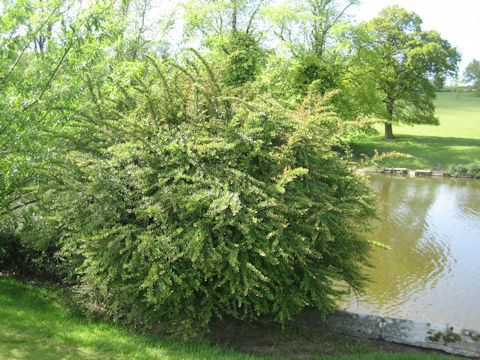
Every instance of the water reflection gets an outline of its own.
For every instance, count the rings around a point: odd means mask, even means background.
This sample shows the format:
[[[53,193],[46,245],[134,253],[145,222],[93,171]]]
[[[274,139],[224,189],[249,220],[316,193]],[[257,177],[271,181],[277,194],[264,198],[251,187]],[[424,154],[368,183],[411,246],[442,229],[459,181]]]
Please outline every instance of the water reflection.
[[[376,268],[366,270],[373,281],[362,295],[350,298],[339,304],[343,308],[353,311],[414,319],[422,321],[445,323],[480,330],[480,306],[479,302],[480,290],[480,182],[469,180],[388,177],[379,175],[371,177],[371,184],[378,192],[378,213],[379,219],[374,225],[374,231],[367,235],[372,239],[389,245],[392,250],[374,249],[372,263]]]

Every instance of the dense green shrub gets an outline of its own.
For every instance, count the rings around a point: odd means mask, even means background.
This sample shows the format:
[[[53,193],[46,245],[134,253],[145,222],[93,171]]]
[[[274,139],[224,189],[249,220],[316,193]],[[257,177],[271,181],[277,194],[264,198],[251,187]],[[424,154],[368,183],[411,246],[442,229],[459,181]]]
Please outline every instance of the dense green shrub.
[[[476,178],[480,178],[480,166],[478,163],[472,162],[474,163],[464,164],[452,164],[447,167],[447,173],[451,176],[467,175]]]
[[[39,241],[26,241],[26,237],[21,234],[26,234],[28,230],[24,229],[20,230],[17,229],[18,223],[25,225],[24,218],[20,221],[4,216],[0,222],[0,271],[4,271],[16,274],[22,276],[53,279],[60,279],[62,274],[61,267],[62,260],[57,253],[58,247],[54,242],[43,248],[40,248],[41,245]],[[36,234],[28,234],[32,237]]]
[[[334,61],[327,61],[320,59],[313,53],[308,53],[294,61],[290,72],[290,80],[293,86],[297,87],[299,93],[306,93],[310,84],[315,81],[317,83],[316,88],[322,93],[340,88],[341,77],[340,68]]]
[[[15,270],[17,267],[17,265],[22,258],[20,249],[21,247],[19,238],[15,234],[15,222],[12,221],[4,216],[0,224],[0,270]]]
[[[228,36],[227,40],[223,46],[223,51],[226,52],[225,65],[223,71],[223,76],[227,85],[234,86],[239,86],[249,81],[253,81],[260,72],[263,58],[264,57],[262,51],[259,46],[258,42],[253,35],[247,33],[235,31]]]
[[[181,329],[199,330],[214,318],[226,315],[241,319],[252,319],[263,315],[283,321],[310,305],[325,314],[334,308],[336,298],[350,288],[359,289],[365,281],[360,268],[366,263],[370,244],[358,234],[373,212],[371,191],[361,178],[352,173],[352,164],[333,150],[342,148],[340,137],[354,125],[343,122],[323,104],[322,99],[308,95],[301,109],[294,111],[267,97],[257,97],[243,87],[241,95],[219,85],[215,72],[200,57],[186,69],[177,64],[144,64],[129,74],[117,70],[116,79],[124,91],[110,87],[97,90],[113,101],[108,114],[116,114],[115,105],[130,103],[108,121],[88,122],[96,135],[114,133],[113,143],[100,152],[69,151],[70,171],[58,169],[59,176],[68,177],[61,191],[48,192],[48,202],[56,196],[57,201],[36,212],[34,217],[44,220],[36,232],[44,235],[46,243],[56,238],[62,249],[61,254],[74,269],[80,290],[88,304],[101,304],[110,315],[140,326],[177,325]]]

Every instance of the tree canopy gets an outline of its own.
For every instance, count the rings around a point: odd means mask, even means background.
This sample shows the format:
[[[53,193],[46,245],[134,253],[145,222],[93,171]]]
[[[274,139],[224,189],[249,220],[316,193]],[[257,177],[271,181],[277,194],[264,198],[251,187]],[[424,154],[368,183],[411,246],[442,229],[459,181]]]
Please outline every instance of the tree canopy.
[[[473,87],[477,90],[476,91],[480,92],[480,61],[473,59],[471,63],[467,66],[463,75],[464,79],[468,82],[472,83]]]
[[[441,86],[447,76],[454,76],[457,71],[457,65],[460,60],[460,53],[435,31],[422,31],[420,17],[414,13],[409,12],[396,6],[392,6],[381,11],[379,15],[366,25],[371,37],[370,45],[377,54],[378,59],[373,63],[372,72],[381,100],[385,104],[384,112],[376,115],[385,120],[385,138],[393,138],[392,123],[401,122],[409,124],[437,124],[439,119],[435,118],[433,101],[436,87]]]

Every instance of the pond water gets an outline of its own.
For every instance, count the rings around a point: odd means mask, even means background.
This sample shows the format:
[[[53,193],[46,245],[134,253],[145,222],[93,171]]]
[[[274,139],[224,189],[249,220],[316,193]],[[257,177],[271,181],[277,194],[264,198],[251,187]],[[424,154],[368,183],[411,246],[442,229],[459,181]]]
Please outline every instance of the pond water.
[[[339,304],[340,308],[356,312],[376,314],[434,323],[444,323],[480,331],[480,181],[443,178],[407,178],[376,175],[370,177],[370,182],[378,193],[378,212],[379,220],[375,222],[373,232],[367,235],[373,240],[382,242],[390,246],[391,250],[376,248],[373,252],[372,263],[375,267],[366,271],[373,281],[367,286],[364,294],[352,296]]]

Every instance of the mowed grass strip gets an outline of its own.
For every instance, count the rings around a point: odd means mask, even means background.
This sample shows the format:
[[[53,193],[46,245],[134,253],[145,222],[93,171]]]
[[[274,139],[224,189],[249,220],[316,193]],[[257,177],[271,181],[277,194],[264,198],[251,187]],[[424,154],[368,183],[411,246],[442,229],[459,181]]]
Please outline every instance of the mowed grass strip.
[[[11,279],[2,278],[0,282],[0,359],[34,359],[38,360],[47,359],[257,359],[257,357],[238,353],[217,347],[210,346],[206,341],[181,342],[152,335],[142,335],[106,321],[90,321],[80,316],[75,316],[70,313],[62,306],[57,292],[53,289],[42,287],[27,285]]]
[[[414,156],[410,158],[387,159],[380,165],[388,167],[405,167],[411,169],[444,169],[451,164],[460,164],[476,162],[480,164],[480,96],[470,93],[439,92],[435,101],[436,109],[436,114],[440,121],[440,126],[416,125],[417,126],[393,125],[395,139],[386,141],[383,137],[382,127],[379,127],[380,135],[354,141],[352,146],[356,155],[365,154],[372,157],[376,149],[379,153],[395,151],[404,153]]]
[[[205,340],[183,341],[147,334],[139,334],[107,321],[88,321],[85,317],[72,315],[60,300],[59,292],[54,288],[43,286],[34,286],[22,283],[10,278],[0,278],[0,359],[180,359],[269,359],[296,358],[296,355],[284,356],[276,356],[247,354],[228,349],[226,345],[212,346]],[[341,336],[329,333],[327,340],[310,335],[304,336],[307,330],[302,330],[303,335],[297,335],[291,331],[287,334],[290,342],[301,347],[315,347],[315,354],[301,357],[312,359],[337,359],[335,358],[364,360],[371,359],[396,359],[400,360],[417,359],[448,359],[453,357],[434,354],[405,353],[386,354],[378,351],[370,345],[354,338],[347,340]],[[352,355],[340,357],[322,354],[322,349],[332,348],[332,344],[339,353],[346,352]],[[301,341],[291,341],[294,336],[301,336]],[[289,355],[289,350],[282,350],[284,355]],[[308,344],[304,341],[307,336],[311,339]],[[225,338],[225,344],[231,342]],[[302,354],[301,348],[296,352]]]

